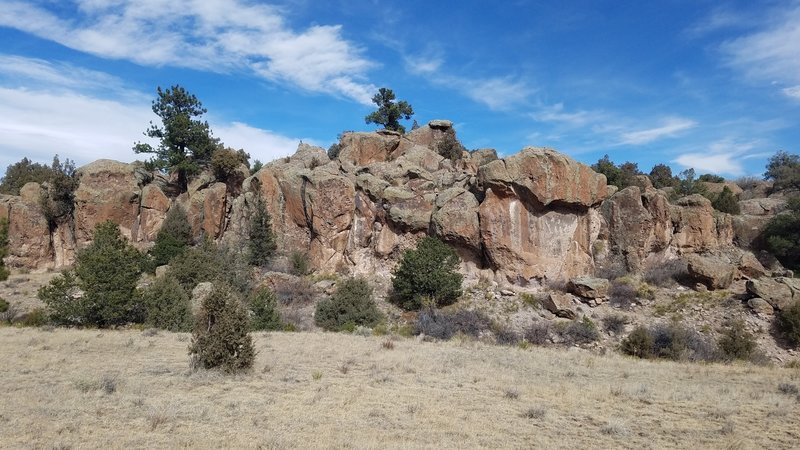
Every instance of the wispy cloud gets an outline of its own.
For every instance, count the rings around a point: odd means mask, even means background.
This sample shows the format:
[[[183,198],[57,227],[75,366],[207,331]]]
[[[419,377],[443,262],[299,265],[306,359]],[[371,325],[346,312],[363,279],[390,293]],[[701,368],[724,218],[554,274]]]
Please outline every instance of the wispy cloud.
[[[285,22],[282,12],[277,8],[244,0],[117,0],[110,2],[91,0],[76,0],[72,2],[78,14],[71,18],[61,17],[47,7],[49,1],[27,2],[0,0],[0,25],[11,27],[80,51],[111,59],[122,59],[149,66],[175,66],[215,72],[249,72],[270,80],[295,86],[308,91],[337,94],[368,105],[375,87],[366,81],[366,72],[376,64],[363,56],[363,49],[343,37],[341,27],[336,25],[315,25],[299,31],[293,29]]]
[[[25,156],[35,161],[47,162],[57,153],[83,164],[99,158],[110,158],[125,161],[144,158],[148,155],[135,155],[131,149],[135,140],[148,141],[142,134],[150,121],[159,121],[151,111],[150,96],[127,88],[122,81],[108,74],[77,67],[67,63],[0,54],[0,136],[0,168],[10,165]],[[231,122],[213,116],[208,118],[215,135],[230,147],[243,148],[256,158],[267,161],[293,153],[300,139],[281,135],[272,131],[260,129],[241,122]]]
[[[751,172],[745,169],[745,161],[749,159],[763,158],[771,154],[767,152],[758,152],[753,150],[763,147],[763,143],[758,141],[742,141],[731,139],[722,139],[709,144],[702,151],[683,153],[672,161],[686,168],[692,168],[701,173],[711,173],[738,176]]]
[[[791,98],[798,100],[800,100],[800,85],[795,85],[797,86],[794,86],[782,89],[783,94]]]
[[[556,104],[540,108],[539,110],[531,114],[532,119],[541,122],[551,122],[565,124],[571,126],[583,126],[594,121],[602,120],[602,114],[594,111],[579,110],[574,112],[568,112],[563,103],[556,103]]]
[[[685,30],[683,34],[691,38],[697,38],[718,31],[735,27],[740,27],[752,25],[752,18],[726,8],[717,7],[706,17],[697,22],[692,26]]]
[[[719,47],[726,60],[726,64],[742,73],[750,79],[769,83],[773,82],[795,84],[800,83],[800,27],[800,2],[786,2],[783,6],[770,11],[766,20],[760,23],[757,30],[734,39],[728,40]]]
[[[696,127],[698,123],[689,119],[678,117],[671,117],[663,120],[663,125],[653,128],[622,133],[620,140],[620,144],[637,145],[649,143],[665,137],[672,137],[686,130]]]

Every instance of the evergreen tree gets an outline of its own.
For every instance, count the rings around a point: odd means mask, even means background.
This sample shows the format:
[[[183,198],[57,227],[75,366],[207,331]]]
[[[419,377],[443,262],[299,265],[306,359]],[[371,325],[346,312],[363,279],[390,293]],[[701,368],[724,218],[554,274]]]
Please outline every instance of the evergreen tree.
[[[4,218],[0,220],[0,281],[5,281],[9,276],[9,272],[5,265],[4,259],[8,254],[8,244],[9,246],[8,237],[8,220]]]
[[[405,133],[405,127],[399,123],[399,119],[409,120],[414,113],[411,105],[404,101],[395,102],[395,94],[391,89],[385,88],[380,88],[377,94],[371,100],[378,106],[378,110],[373,112],[365,117],[366,123],[375,123],[384,126],[386,129]]]
[[[185,210],[181,205],[176,203],[170,208],[162,225],[156,237],[154,246],[150,252],[153,267],[164,265],[169,263],[172,258],[182,253],[192,242],[192,230]]]
[[[248,333],[250,326],[249,320],[246,312],[234,289],[220,281],[216,281],[211,292],[203,302],[202,307],[195,321],[192,340],[189,350],[193,366],[208,369],[219,368],[228,373],[234,373],[247,370],[251,367],[256,356],[251,337]]]
[[[649,176],[654,187],[658,189],[666,187],[671,187],[675,185],[677,180],[673,175],[670,167],[665,164],[657,164],[652,169]]]
[[[712,200],[712,206],[719,211],[735,215],[740,213],[740,207],[736,197],[728,186],[724,186],[722,191]]]
[[[250,294],[249,305],[251,330],[255,331],[268,330],[278,330],[282,328],[282,321],[277,309],[277,302],[275,294],[268,288],[262,287],[255,290]]]
[[[146,143],[136,142],[133,149],[137,153],[151,153],[155,155],[150,162],[154,167],[177,173],[179,183],[184,190],[188,183],[188,177],[209,164],[213,151],[219,147],[219,141],[213,137],[208,123],[198,119],[207,112],[199,100],[178,84],[165,90],[157,88],[158,98],[152,102],[152,111],[162,119],[162,127],[151,123],[144,135],[161,140],[157,149]]]
[[[149,326],[175,332],[190,331],[192,327],[191,305],[189,296],[177,280],[171,276],[164,276],[156,279],[151,285],[144,289],[141,296],[142,302],[146,310],[146,316],[145,323]]]
[[[259,191],[255,197],[249,235],[250,265],[262,267],[266,265],[273,256],[277,248],[274,234],[272,230],[271,219],[270,215],[267,209],[266,203]]]
[[[425,299],[429,299],[437,306],[443,306],[455,302],[462,294],[461,286],[463,279],[462,275],[457,271],[460,260],[458,256],[452,248],[438,239],[426,236],[419,240],[416,248],[406,251],[393,275],[392,282],[394,293],[393,300],[405,309],[412,310],[422,308]]]

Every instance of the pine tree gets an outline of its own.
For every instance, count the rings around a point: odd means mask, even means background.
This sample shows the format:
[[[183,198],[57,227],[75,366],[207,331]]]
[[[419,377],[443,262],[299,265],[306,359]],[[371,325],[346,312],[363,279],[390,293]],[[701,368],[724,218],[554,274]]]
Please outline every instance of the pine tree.
[[[184,208],[178,204],[174,204],[169,210],[163,224],[156,237],[154,246],[150,252],[152,259],[153,267],[164,265],[169,263],[172,258],[182,253],[187,246],[191,244],[192,236],[191,226]]]
[[[254,208],[249,235],[250,265],[262,267],[267,264],[274,254],[277,248],[273,231],[272,232],[271,218],[262,195],[259,193],[255,196]]]

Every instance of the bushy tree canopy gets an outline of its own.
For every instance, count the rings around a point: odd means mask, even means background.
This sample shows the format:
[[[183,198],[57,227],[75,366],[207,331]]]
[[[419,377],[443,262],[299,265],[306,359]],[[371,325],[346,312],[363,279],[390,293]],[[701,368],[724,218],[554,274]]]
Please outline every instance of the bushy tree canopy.
[[[4,281],[8,278],[9,274],[8,270],[5,266],[4,259],[8,254],[8,220],[4,218],[0,220],[0,281]]]
[[[412,310],[421,308],[426,298],[433,302],[437,306],[443,306],[455,302],[461,295],[462,275],[456,271],[460,261],[458,256],[452,248],[438,239],[431,237],[424,237],[418,241],[416,249],[412,249],[405,252],[399,265],[393,274],[392,282],[394,291],[393,300],[405,309]]]
[[[792,189],[800,189],[800,155],[796,154],[791,154],[783,150],[778,152],[769,159],[766,172],[764,176],[766,180],[773,180],[775,190]]]
[[[772,218],[762,231],[762,238],[768,250],[786,267],[796,270],[800,270],[800,196],[794,196],[788,200],[788,211],[780,214]]]
[[[51,168],[46,165],[32,162],[26,157],[20,161],[7,167],[6,172],[0,183],[0,193],[11,195],[19,195],[21,189],[26,183],[31,182],[43,183],[50,180],[52,176]]]
[[[372,295],[373,289],[364,278],[353,278],[342,281],[331,298],[318,303],[315,315],[315,320],[318,325],[326,330],[340,331],[349,327],[362,326],[372,327],[380,322],[382,316],[375,303]]]
[[[267,265],[275,253],[277,246],[272,228],[270,215],[267,209],[266,203],[259,192],[255,198],[249,233],[249,260],[251,265],[262,267]]]
[[[671,187],[676,184],[677,180],[673,175],[670,166],[663,164],[656,164],[649,173],[649,176],[654,187],[658,189],[666,187]]]
[[[157,88],[158,98],[152,102],[152,111],[162,119],[162,127],[151,123],[144,135],[161,140],[156,149],[147,143],[137,142],[134,146],[135,153],[151,153],[155,155],[151,161],[154,166],[161,169],[176,172],[180,183],[185,188],[188,181],[188,176],[197,172],[203,167],[209,164],[213,151],[219,147],[219,141],[214,138],[207,122],[199,119],[207,111],[199,100],[178,84],[164,90]]]
[[[174,204],[169,210],[160,230],[156,237],[154,246],[150,252],[153,267],[164,265],[169,263],[171,259],[183,252],[185,248],[191,244],[192,240],[192,229],[185,211],[183,207],[179,204]]]
[[[608,155],[604,155],[598,162],[591,166],[593,170],[606,176],[607,180],[607,184],[616,186],[620,189],[630,186],[634,184],[635,176],[643,174],[639,170],[637,164],[632,162],[625,162],[618,166],[611,161]]]
[[[399,123],[399,119],[409,120],[414,114],[412,106],[405,101],[401,101],[395,102],[395,94],[391,89],[385,88],[380,88],[378,92],[371,100],[378,106],[378,110],[373,112],[365,117],[366,123],[375,123],[383,126],[387,129],[405,133],[405,127]]]

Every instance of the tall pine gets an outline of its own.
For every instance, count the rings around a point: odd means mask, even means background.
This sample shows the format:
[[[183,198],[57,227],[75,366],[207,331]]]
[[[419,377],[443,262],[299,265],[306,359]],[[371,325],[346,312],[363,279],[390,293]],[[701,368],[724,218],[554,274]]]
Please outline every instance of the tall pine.
[[[250,265],[262,267],[266,265],[275,253],[277,246],[275,240],[275,236],[272,230],[271,219],[264,200],[260,192],[255,195],[254,210],[252,216],[249,235]]]

